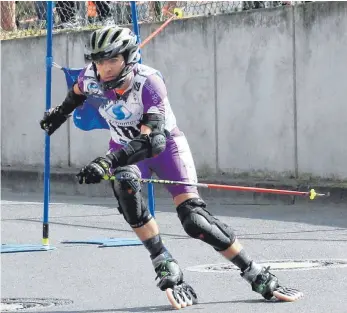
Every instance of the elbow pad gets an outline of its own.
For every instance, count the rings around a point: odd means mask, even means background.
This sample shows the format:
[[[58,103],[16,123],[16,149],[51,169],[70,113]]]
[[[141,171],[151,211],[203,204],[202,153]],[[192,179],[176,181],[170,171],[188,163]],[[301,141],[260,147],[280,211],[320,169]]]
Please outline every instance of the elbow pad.
[[[154,130],[149,136],[150,140],[151,152],[151,157],[157,156],[158,155],[164,151],[166,147],[166,137],[165,133],[162,132],[157,130]]]
[[[86,99],[87,97],[84,95],[79,95],[74,92],[72,87],[72,89],[69,90],[67,95],[60,107],[61,109],[61,113],[64,115],[68,115],[74,111],[78,106],[81,106]]]
[[[165,133],[158,131],[154,131],[149,135],[141,134],[141,135],[129,142],[126,146],[119,150],[106,156],[112,161],[112,168],[116,168],[120,166],[123,166],[135,164],[147,158],[153,157],[159,154],[165,150],[166,146],[166,138]]]
[[[165,119],[163,115],[162,114],[150,113],[145,113],[140,121],[141,125],[144,125],[148,127],[153,131],[157,130],[160,131],[164,131],[165,121]]]

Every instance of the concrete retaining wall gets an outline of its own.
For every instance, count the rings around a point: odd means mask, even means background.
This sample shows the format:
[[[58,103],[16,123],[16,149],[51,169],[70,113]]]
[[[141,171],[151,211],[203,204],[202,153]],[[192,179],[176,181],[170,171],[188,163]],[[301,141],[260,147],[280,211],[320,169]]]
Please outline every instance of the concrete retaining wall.
[[[166,78],[170,99],[180,127],[188,137],[199,174],[208,175],[223,173],[265,176],[347,178],[347,147],[345,139],[347,132],[347,114],[345,78],[347,71],[346,57],[347,53],[347,2],[319,2],[291,7],[252,11],[174,21],[143,49],[143,59],[145,63],[160,70]],[[42,166],[44,161],[44,135],[38,124],[45,108],[45,68],[46,38],[40,37],[17,40],[3,41],[1,45],[2,62],[1,81],[1,112],[2,166]],[[83,132],[75,128],[71,121],[53,135],[51,142],[51,163],[53,167],[80,167],[107,150],[109,135],[107,131]],[[54,35],[54,61],[62,66],[83,67],[83,49],[88,33],[77,33]],[[67,93],[63,72],[53,68],[52,105],[59,105]],[[155,25],[141,25],[141,34],[143,39],[159,26]]]

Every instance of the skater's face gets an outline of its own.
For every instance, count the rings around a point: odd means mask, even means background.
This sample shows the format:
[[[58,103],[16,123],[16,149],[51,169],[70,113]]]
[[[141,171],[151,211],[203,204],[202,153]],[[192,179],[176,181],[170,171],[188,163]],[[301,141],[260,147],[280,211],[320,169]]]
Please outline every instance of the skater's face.
[[[100,76],[101,80],[105,81],[109,81],[114,79],[117,78],[125,66],[125,61],[123,56],[121,55],[117,55],[116,57],[109,59],[96,61],[95,63],[97,68],[97,70]]]

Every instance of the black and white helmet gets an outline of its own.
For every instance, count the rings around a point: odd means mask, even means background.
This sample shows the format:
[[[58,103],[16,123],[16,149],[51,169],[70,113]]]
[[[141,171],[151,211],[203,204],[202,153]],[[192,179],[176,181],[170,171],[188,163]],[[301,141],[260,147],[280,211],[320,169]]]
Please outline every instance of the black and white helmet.
[[[94,62],[107,59],[113,58],[117,55],[122,54],[125,60],[125,67],[118,77],[113,80],[101,83],[99,84],[104,91],[116,88],[122,85],[126,77],[132,70],[134,65],[140,60],[139,45],[137,41],[137,37],[130,29],[117,26],[108,26],[101,29],[96,30],[92,33],[86,46],[85,58]],[[93,69],[96,69],[95,65]]]

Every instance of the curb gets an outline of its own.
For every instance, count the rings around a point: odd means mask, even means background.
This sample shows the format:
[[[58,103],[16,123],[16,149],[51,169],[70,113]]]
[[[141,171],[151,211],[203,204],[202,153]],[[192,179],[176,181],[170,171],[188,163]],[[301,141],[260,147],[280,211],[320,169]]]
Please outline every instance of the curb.
[[[285,204],[318,203],[320,204],[331,203],[347,203],[347,184],[338,182],[328,181],[313,182],[307,181],[300,181],[291,179],[269,180],[249,177],[245,178],[231,178],[224,175],[199,178],[199,182],[233,185],[290,190],[307,191],[313,188],[318,192],[323,193],[331,192],[329,197],[317,198],[314,202],[305,197],[272,194],[220,190],[215,190],[202,188],[198,190],[203,198],[226,198],[230,200],[250,204],[274,204],[278,203]],[[103,182],[99,184],[87,185],[82,185],[78,184],[75,176],[79,169],[67,168],[69,169],[52,168],[50,175],[50,192],[57,195],[97,197],[113,197],[113,193],[108,182]],[[4,167],[1,169],[2,187],[15,192],[28,192],[43,193],[44,189],[44,174],[42,168],[30,167],[23,168],[9,167]],[[171,196],[162,185],[155,185],[155,196],[159,198],[167,198]],[[148,188],[143,188],[145,196]]]

